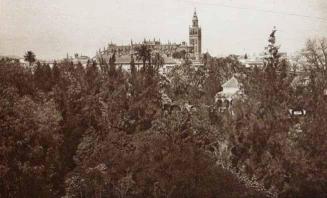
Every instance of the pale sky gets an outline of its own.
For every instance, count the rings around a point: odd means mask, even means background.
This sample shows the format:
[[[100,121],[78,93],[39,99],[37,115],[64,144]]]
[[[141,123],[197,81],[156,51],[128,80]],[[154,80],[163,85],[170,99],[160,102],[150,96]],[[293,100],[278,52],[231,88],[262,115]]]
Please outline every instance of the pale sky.
[[[67,52],[71,55],[75,52],[93,57],[97,49],[102,48],[111,41],[117,44],[128,44],[132,38],[136,42],[145,39],[161,38],[161,42],[175,42],[188,41],[188,28],[191,23],[194,8],[196,8],[199,19],[199,23],[202,28],[202,51],[215,55],[242,54],[246,53],[250,54],[262,52],[267,42],[267,38],[273,27],[277,28],[277,41],[281,46],[281,51],[293,52],[302,48],[306,39],[318,36],[327,36],[327,0],[0,0],[0,55],[15,55],[22,56],[28,50],[34,51],[38,58],[44,59],[61,58],[65,57]]]

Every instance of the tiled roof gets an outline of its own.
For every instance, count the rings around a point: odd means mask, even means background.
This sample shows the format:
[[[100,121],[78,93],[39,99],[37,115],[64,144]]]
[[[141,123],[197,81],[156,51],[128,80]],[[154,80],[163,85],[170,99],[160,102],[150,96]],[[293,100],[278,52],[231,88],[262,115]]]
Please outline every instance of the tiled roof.
[[[233,77],[226,82],[221,86],[224,88],[239,88],[240,86],[240,85],[237,79],[233,76]]]

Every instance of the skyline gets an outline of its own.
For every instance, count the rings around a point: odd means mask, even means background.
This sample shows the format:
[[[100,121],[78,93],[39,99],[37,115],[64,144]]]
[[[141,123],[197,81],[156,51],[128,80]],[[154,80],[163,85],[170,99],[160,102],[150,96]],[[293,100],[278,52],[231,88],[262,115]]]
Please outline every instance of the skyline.
[[[55,2],[50,1],[32,0],[21,1],[17,0],[0,0],[0,23],[2,27],[0,31],[0,55],[16,55],[22,57],[27,50],[33,50],[39,59],[47,59],[63,58],[67,54],[80,53],[93,57],[96,51],[111,42],[118,44],[129,44],[131,39],[136,42],[142,42],[144,38],[153,40],[153,38],[160,39],[162,43],[169,41],[179,43],[183,41],[188,42],[188,28],[191,24],[194,10],[196,8],[203,36],[203,44],[202,51],[215,55],[242,54],[246,53],[250,54],[262,52],[267,44],[267,38],[273,27],[277,27],[277,43],[281,45],[281,51],[291,53],[301,49],[308,38],[327,36],[327,3],[322,0],[305,1],[293,0],[285,2],[281,0],[271,0],[267,2],[263,0],[256,0],[249,2],[243,2],[239,0],[204,1],[172,0],[161,1],[145,0],[123,1],[114,0],[106,1],[102,0],[90,1],[69,1],[59,0]]]

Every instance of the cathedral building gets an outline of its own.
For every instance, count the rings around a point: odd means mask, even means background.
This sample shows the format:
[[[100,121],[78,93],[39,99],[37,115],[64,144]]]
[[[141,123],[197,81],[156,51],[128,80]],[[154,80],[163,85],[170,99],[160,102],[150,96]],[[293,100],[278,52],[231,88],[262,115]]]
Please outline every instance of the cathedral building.
[[[154,40],[144,40],[143,42],[137,43],[132,41],[127,45],[118,45],[111,43],[102,49],[98,50],[95,57],[97,61],[104,61],[109,62],[109,59],[115,52],[116,56],[116,64],[121,65],[128,65],[131,59],[131,55],[135,54],[138,47],[142,45],[147,45],[152,51],[154,53],[158,52],[162,55],[165,61],[165,64],[173,65],[177,63],[176,59],[186,58],[187,57],[195,62],[199,62],[201,58],[201,48],[202,42],[201,27],[199,27],[198,16],[195,10],[192,19],[192,24],[189,28],[189,45],[185,41],[180,43],[170,43],[172,42],[165,43],[161,43],[160,40],[152,39]],[[137,64],[141,64],[142,63],[134,62]]]

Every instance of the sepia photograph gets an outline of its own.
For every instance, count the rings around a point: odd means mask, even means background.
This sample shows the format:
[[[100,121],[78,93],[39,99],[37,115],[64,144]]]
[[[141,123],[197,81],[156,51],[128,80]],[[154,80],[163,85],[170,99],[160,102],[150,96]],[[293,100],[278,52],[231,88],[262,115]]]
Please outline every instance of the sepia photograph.
[[[327,0],[68,0],[0,0],[0,198],[327,198]]]

